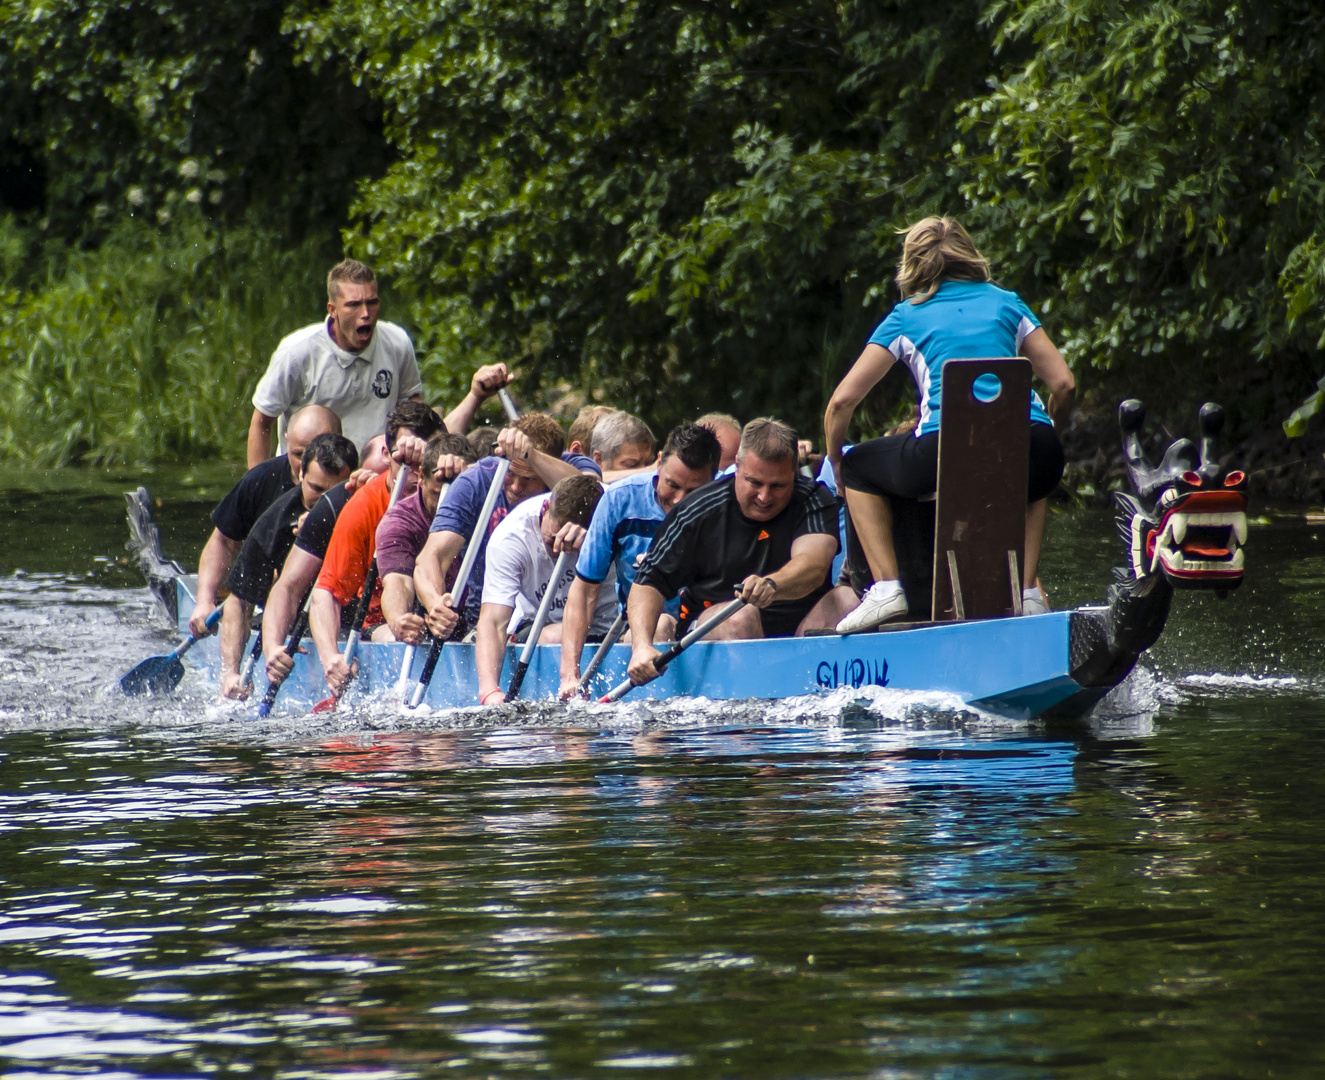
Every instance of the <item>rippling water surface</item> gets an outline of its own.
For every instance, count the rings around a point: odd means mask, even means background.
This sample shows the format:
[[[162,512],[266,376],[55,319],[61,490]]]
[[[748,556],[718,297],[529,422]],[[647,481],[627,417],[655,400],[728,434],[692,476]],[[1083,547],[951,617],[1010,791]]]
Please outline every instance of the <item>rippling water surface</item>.
[[[789,705],[683,703],[572,709],[530,706],[405,718],[392,711],[257,724],[188,679],[174,701],[129,702],[106,689],[125,668],[171,641],[122,551],[120,477],[41,476],[0,497],[0,1062],[4,1076],[194,1077],[223,1075],[360,1080],[443,1075],[967,1078],[1320,1076],[1325,1063],[1319,1019],[1325,979],[1321,686],[1325,547],[1299,516],[1272,517],[1250,536],[1248,585],[1231,601],[1183,597],[1156,654],[1088,726],[1049,731],[973,713],[944,698],[877,691]],[[1059,604],[1099,598],[1115,549],[1105,515],[1082,511],[1054,515],[1043,577]],[[168,552],[188,562],[206,534],[206,511],[231,478],[218,471],[153,477]]]

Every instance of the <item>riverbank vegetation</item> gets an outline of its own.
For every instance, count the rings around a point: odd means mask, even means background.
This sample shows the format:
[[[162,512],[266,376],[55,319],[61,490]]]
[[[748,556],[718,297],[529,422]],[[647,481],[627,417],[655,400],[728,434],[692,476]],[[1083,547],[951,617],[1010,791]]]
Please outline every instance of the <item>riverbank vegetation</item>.
[[[1269,436],[1319,377],[1325,293],[1325,150],[1321,140],[1325,14],[1307,2],[981,0],[730,4],[567,0],[520,6],[484,0],[48,3],[1,0],[0,197],[6,205],[0,375],[20,391],[0,406],[0,453],[43,462],[241,454],[251,388],[280,336],[316,317],[324,265],[345,249],[377,267],[392,290],[389,314],[415,334],[431,394],[446,400],[481,361],[519,361],[527,400],[599,396],[634,408],[661,426],[713,406],[747,416],[774,410],[817,434],[824,396],[892,302],[898,228],[928,212],[957,213],[977,237],[1002,283],[1025,295],[1074,366],[1088,406],[1105,412],[1122,394],[1145,396],[1158,416],[1187,426],[1198,400],[1223,400],[1235,441]],[[873,417],[880,423],[908,393],[899,374],[886,385]]]

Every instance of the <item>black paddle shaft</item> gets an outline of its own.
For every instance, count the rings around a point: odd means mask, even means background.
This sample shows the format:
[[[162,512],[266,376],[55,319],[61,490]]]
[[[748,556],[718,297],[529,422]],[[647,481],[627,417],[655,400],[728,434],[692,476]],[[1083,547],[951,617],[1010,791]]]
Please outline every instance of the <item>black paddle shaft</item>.
[[[518,695],[526,672],[527,672],[529,664],[524,661],[517,661],[511,682],[506,694],[507,701],[514,700]]]
[[[362,591],[357,604],[352,624],[352,630],[361,634],[371,602],[371,598],[377,584],[379,573],[375,556],[371,562],[365,578]]]
[[[296,655],[301,641],[307,629],[309,621],[307,602],[301,608],[291,631],[290,637],[285,647],[285,651],[294,659]],[[270,682],[260,708],[260,714],[265,716],[274,704],[282,683]]]
[[[441,637],[433,636],[425,662],[420,674],[420,683],[425,687],[429,685],[441,652],[443,641]]]

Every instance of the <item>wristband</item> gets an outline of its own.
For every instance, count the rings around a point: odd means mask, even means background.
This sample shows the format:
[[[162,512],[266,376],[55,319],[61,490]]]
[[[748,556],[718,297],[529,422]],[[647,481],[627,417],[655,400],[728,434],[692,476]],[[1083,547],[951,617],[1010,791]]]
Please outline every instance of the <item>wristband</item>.
[[[496,694],[503,692],[499,689],[493,689],[480,696],[480,705],[486,705],[489,698]]]
[[[766,577],[762,579],[775,593],[778,589],[777,583],[770,577]]]

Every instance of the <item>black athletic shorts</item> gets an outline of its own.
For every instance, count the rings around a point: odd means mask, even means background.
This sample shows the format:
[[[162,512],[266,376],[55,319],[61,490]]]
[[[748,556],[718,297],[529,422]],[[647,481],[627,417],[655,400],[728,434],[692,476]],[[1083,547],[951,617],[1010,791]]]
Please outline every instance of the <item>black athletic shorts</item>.
[[[933,432],[917,437],[912,434],[888,436],[866,441],[853,447],[842,459],[841,474],[844,487],[883,497],[894,496],[915,499],[935,493],[937,482],[939,432]],[[1035,502],[1048,496],[1057,487],[1065,468],[1065,455],[1055,429],[1045,423],[1030,423],[1028,502]]]
[[[790,601],[775,601],[760,612],[762,630],[766,638],[790,637],[794,635],[801,622],[819,600],[831,590],[831,585],[826,579],[823,584],[805,597]],[[683,590],[681,600],[676,636],[679,641],[693,627],[695,620],[709,607],[726,603],[726,601],[693,601]]]

